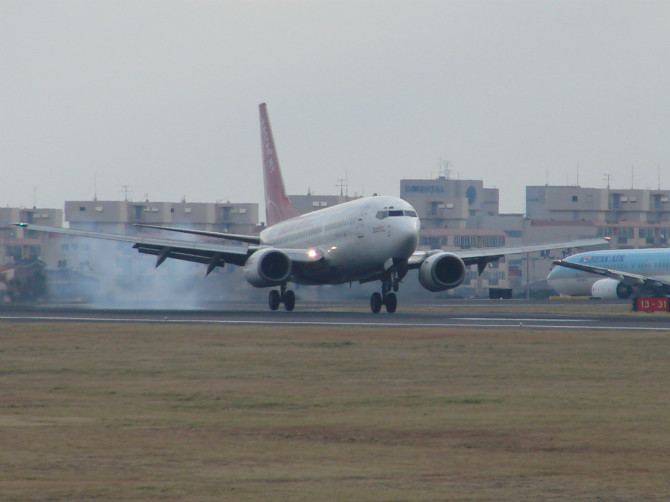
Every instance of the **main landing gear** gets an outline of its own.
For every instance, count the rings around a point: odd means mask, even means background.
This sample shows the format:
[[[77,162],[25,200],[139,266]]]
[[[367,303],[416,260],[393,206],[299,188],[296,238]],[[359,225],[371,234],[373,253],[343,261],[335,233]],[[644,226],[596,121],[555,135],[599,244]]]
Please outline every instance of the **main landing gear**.
[[[268,301],[269,306],[270,310],[274,311],[278,309],[280,304],[283,303],[286,311],[292,311],[295,306],[295,295],[294,291],[286,289],[286,285],[282,284],[280,288],[282,292],[275,290],[271,290],[269,294]]]
[[[370,302],[371,311],[376,314],[380,312],[382,305],[384,305],[388,313],[394,313],[397,308],[397,297],[396,293],[399,288],[400,278],[398,273],[393,273],[382,280],[382,292],[376,292],[371,295]]]

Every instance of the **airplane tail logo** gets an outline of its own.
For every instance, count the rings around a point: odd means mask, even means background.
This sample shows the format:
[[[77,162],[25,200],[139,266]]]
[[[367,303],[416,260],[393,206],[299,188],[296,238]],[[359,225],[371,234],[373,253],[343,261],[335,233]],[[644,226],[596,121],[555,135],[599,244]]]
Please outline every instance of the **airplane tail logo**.
[[[275,146],[271,128],[268,117],[266,103],[259,104],[264,179],[266,214],[266,224],[270,226],[274,225],[284,220],[295,217],[301,214],[296,208],[292,206],[286,194]]]

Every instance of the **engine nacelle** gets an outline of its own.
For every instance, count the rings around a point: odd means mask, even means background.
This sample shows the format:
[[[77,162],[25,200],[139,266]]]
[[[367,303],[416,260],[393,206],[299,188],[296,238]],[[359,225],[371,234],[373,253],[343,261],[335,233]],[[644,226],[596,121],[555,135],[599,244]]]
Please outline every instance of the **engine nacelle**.
[[[244,276],[247,282],[257,288],[276,286],[284,283],[290,278],[292,270],[292,263],[290,257],[281,251],[273,248],[264,248],[252,254],[247,260],[244,267]]]
[[[423,287],[432,292],[442,291],[454,288],[460,285],[465,278],[466,267],[462,259],[458,256],[452,253],[446,252],[441,252],[428,257],[421,265],[419,271],[419,281]]]
[[[631,287],[625,285],[616,279],[608,278],[597,280],[593,285],[591,293],[593,297],[598,297],[604,299],[624,299],[629,298],[633,291]]]

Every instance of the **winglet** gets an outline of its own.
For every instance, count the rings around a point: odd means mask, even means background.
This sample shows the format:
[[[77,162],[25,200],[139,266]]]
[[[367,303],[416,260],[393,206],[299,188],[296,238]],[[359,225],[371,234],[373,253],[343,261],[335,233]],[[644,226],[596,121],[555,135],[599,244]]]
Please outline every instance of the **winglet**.
[[[295,217],[301,214],[296,208],[292,206],[286,194],[267,111],[267,107],[266,103],[259,104],[264,179],[266,214],[266,225],[271,226],[284,220]]]

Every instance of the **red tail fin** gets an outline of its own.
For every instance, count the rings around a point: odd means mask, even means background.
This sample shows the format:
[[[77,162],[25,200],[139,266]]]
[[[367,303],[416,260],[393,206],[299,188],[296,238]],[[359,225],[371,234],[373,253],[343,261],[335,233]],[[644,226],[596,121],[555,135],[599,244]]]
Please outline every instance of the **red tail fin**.
[[[262,144],[266,215],[266,225],[271,226],[284,220],[294,217],[299,216],[300,212],[292,206],[286,194],[282,176],[280,169],[273,137],[268,117],[266,103],[259,104],[260,117],[261,139]]]

